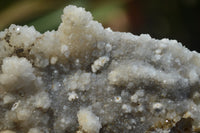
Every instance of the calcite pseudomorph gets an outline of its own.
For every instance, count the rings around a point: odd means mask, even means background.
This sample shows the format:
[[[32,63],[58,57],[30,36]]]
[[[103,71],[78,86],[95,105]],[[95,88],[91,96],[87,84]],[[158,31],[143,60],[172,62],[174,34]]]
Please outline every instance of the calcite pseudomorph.
[[[81,8],[74,6],[67,6],[64,10],[62,17],[62,22],[57,31],[48,31],[43,34],[39,33],[32,27],[12,25],[0,33],[0,133],[64,133],[68,132],[107,133],[127,133],[132,132],[136,133],[149,132],[155,133],[166,132],[187,132],[198,131],[200,127],[200,91],[199,87],[200,65],[200,54],[196,52],[191,52],[180,43],[175,40],[164,39],[160,40],[153,39],[147,34],[143,34],[138,36],[127,33],[114,32],[109,28],[104,29],[101,24],[93,20],[92,15]]]

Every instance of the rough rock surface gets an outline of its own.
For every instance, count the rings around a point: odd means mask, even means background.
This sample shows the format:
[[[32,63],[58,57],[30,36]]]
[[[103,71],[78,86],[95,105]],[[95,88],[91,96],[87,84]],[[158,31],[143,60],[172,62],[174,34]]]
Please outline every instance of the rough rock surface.
[[[12,25],[0,33],[0,133],[70,133],[74,132],[81,133],[128,133],[132,132],[137,133],[141,133],[145,132],[154,133],[198,132],[200,128],[200,91],[199,87],[200,83],[200,54],[196,52],[191,52],[180,43],[175,40],[164,39],[160,40],[153,39],[149,35],[145,34],[138,36],[127,33],[113,32],[110,28],[104,29],[101,24],[93,20],[92,15],[82,8],[78,8],[74,6],[67,6],[64,10],[62,17],[62,22],[57,31],[48,31],[43,34],[39,33],[32,27]]]

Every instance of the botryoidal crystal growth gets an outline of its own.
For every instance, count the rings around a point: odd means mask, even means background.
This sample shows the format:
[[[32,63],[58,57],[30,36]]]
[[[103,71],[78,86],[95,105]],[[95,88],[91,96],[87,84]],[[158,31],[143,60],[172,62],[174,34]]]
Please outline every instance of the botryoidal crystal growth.
[[[56,31],[48,31],[43,34],[36,31],[33,27],[12,25],[0,33],[0,133],[89,133],[144,133],[142,132],[155,133],[198,132],[200,128],[200,83],[199,79],[200,73],[200,54],[194,51],[190,51],[175,40],[164,39],[160,40],[153,39],[147,34],[143,34],[138,36],[127,33],[115,32],[108,28],[104,29],[101,24],[94,20],[90,12],[86,12],[85,9],[74,6],[66,6],[62,18],[62,22]]]

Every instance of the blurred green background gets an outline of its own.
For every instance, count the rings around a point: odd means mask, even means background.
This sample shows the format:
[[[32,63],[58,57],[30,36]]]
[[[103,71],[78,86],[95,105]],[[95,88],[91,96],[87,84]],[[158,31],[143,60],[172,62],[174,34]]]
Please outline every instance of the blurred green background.
[[[195,50],[200,52],[199,41],[200,43],[200,13],[199,15],[200,7],[200,0],[0,0],[0,31],[8,27],[12,23],[20,25],[34,25],[37,30],[41,32],[45,32],[47,30],[51,30],[56,29],[61,21],[60,16],[62,13],[63,8],[67,5],[71,4],[79,6],[86,8],[87,11],[91,11],[94,17],[94,19],[102,23],[104,27],[111,27],[112,30],[119,31],[131,32],[137,35],[144,33],[148,33],[154,38],[160,39],[165,38],[175,39],[182,43],[191,50]]]

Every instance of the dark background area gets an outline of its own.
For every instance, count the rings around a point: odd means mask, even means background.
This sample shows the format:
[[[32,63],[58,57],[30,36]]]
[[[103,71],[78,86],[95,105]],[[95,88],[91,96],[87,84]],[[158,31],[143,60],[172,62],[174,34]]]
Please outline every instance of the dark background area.
[[[63,8],[67,5],[71,4],[79,6],[86,8],[87,11],[91,11],[94,17],[94,19],[102,23],[104,27],[109,27],[116,31],[130,32],[137,35],[144,33],[148,33],[154,38],[160,39],[163,38],[176,39],[191,50],[195,50],[200,52],[199,42],[200,42],[200,0],[0,0],[0,31],[6,28],[12,23],[20,25],[34,25],[37,30],[41,32],[45,32],[47,30],[51,30],[56,29],[61,21],[60,16],[62,13]]]

